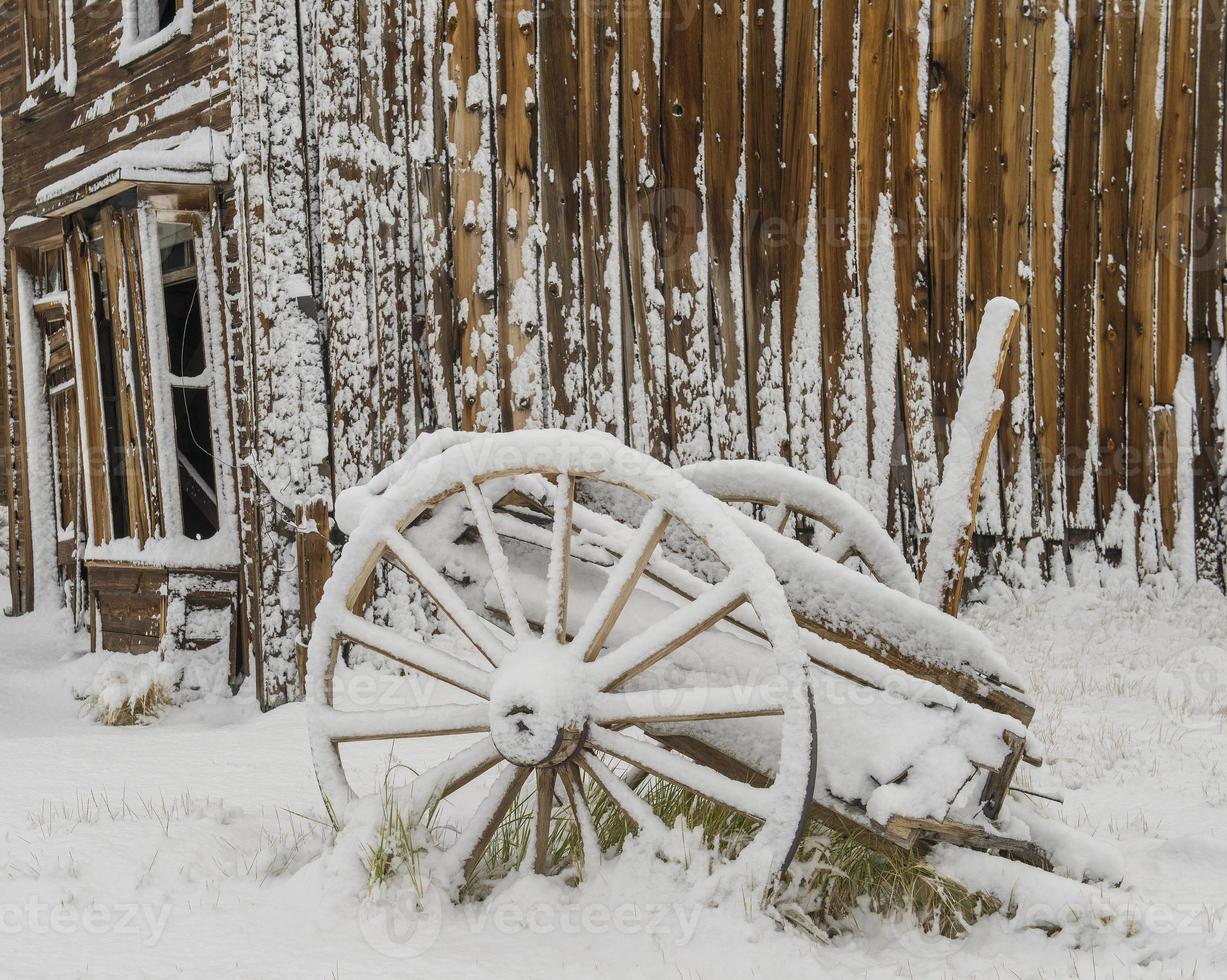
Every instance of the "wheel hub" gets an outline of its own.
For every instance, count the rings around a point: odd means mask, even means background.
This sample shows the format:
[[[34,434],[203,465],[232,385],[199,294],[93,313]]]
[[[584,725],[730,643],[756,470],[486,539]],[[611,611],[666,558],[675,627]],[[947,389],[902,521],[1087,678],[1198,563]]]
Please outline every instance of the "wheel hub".
[[[508,761],[521,766],[557,765],[567,760],[578,750],[588,726],[592,692],[583,664],[577,662],[570,652],[550,640],[525,645],[511,654],[496,670],[490,697],[490,733],[497,749]]]

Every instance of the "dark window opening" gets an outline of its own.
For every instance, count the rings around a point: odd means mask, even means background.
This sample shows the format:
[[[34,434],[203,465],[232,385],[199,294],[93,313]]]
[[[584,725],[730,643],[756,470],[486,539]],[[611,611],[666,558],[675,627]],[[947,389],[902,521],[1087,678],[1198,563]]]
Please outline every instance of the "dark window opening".
[[[159,0],[159,31],[168,27],[174,22],[178,7],[176,0]]]
[[[167,284],[164,288],[164,298],[169,356],[169,370],[172,375],[183,378],[198,377],[205,370],[205,356],[203,330],[198,299],[198,285],[195,278]]]
[[[219,532],[219,522],[208,394],[207,389],[191,388],[174,388],[173,393],[176,440],[184,533],[190,538],[208,538]]]

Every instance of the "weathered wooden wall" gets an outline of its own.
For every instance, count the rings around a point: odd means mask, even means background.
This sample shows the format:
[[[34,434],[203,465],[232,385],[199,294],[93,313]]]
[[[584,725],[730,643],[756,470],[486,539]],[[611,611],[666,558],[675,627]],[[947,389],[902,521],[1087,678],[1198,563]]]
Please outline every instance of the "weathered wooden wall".
[[[545,424],[604,427],[676,463],[716,455],[780,456],[849,488],[919,550],[982,304],[1003,293],[1024,305],[1006,372],[1004,422],[991,464],[978,529],[998,554],[1047,570],[1055,556],[1087,555],[1222,579],[1220,463],[1223,302],[1223,4],[1159,0],[1144,5],[1005,0],[932,4],[906,0],[580,0],[575,5],[547,0],[379,3],[380,17],[403,16],[409,41],[372,52],[361,21],[321,34],[317,101],[323,142],[321,201],[345,206],[324,228],[325,282],[331,254],[370,278],[359,290],[348,275],[326,290],[333,366],[334,445],[355,447],[336,463],[339,488],[364,477],[413,425],[500,427]],[[380,271],[388,256],[406,264],[419,369],[409,372],[381,352],[396,331],[383,322],[402,300]],[[383,212],[351,185],[358,158],[377,161]],[[406,259],[385,227],[406,213],[414,225]],[[374,120],[368,102],[391,97],[402,102]],[[408,204],[399,170],[398,153],[408,156]]]

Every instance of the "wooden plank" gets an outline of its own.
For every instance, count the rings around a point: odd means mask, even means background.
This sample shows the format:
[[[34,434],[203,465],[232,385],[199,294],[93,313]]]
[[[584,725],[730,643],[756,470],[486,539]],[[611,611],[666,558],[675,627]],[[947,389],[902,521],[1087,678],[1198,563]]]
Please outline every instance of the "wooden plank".
[[[533,0],[509,0],[495,4],[497,42],[498,168],[498,305],[502,424],[506,428],[540,427],[544,419],[541,385],[541,359],[537,278],[540,252],[536,168],[537,79],[535,66],[537,35]]]
[[[743,34],[744,142],[745,197],[742,224],[742,274],[744,297],[747,392],[752,452],[758,457],[787,453],[786,428],[782,423],[783,403],[779,396],[784,380],[780,313],[776,306],[780,269],[779,231],[777,220],[782,215],[780,197],[780,94],[777,79],[777,47],[787,41],[776,37],[776,22],[784,19],[786,0],[743,0],[745,29]]]
[[[490,13],[488,0],[449,6],[448,36],[451,49],[445,48],[447,76],[456,94],[451,103],[448,130],[451,147],[452,243],[454,321],[459,334],[459,348],[461,403],[458,407],[460,422],[466,430],[498,430],[501,420],[498,392],[498,332],[494,304],[494,205],[489,164],[491,151],[488,40]]]
[[[819,258],[824,388],[823,409],[826,439],[825,457],[828,479],[846,488],[849,482],[867,477],[858,462],[866,450],[843,452],[843,445],[856,421],[866,411],[863,394],[862,323],[856,289],[855,216],[852,210],[853,181],[854,95],[854,37],[857,9],[855,0],[830,0],[824,5],[820,55],[818,203],[821,220]]]
[[[1129,175],[1131,136],[1134,114],[1136,15],[1133,9],[1109,2],[1104,8],[1103,99],[1099,153],[1100,229],[1097,265],[1099,282],[1096,292],[1096,359],[1098,403],[1097,495],[1099,527],[1105,527],[1112,518],[1118,492],[1126,487],[1127,268],[1130,180]]]
[[[612,97],[617,88],[617,5],[610,3],[578,3],[577,8],[578,63],[580,108],[579,129],[580,198],[582,214],[580,243],[586,340],[589,425],[621,435],[624,421],[622,375],[620,236],[617,197],[617,121],[612,110]]]
[[[1072,529],[1093,530],[1095,526],[1094,487],[1091,479],[1094,442],[1092,403],[1096,391],[1092,379],[1095,338],[1096,280],[1095,262],[1099,230],[1097,191],[1103,25],[1102,0],[1096,0],[1078,9],[1071,44],[1065,206],[1067,215],[1076,218],[1067,223],[1063,253],[1063,282],[1064,378],[1088,378],[1088,384],[1065,385],[1065,460],[1066,526]]]
[[[928,50],[921,50],[921,29],[929,30],[921,4],[894,4],[893,51],[895,84],[892,88],[891,131],[893,199],[895,220],[894,254],[899,334],[900,401],[904,421],[918,531],[927,534],[932,520],[932,496],[939,479],[930,355],[929,261],[925,217],[926,175],[923,137],[928,100]]]
[[[666,320],[672,402],[673,461],[681,464],[709,458],[712,451],[711,358],[706,289],[707,268],[701,263],[704,207],[701,148],[703,99],[703,22],[700,0],[664,0],[661,73],[664,186],[658,205],[661,218]]]
[[[1154,477],[1150,414],[1154,399],[1157,281],[1156,277],[1158,196],[1162,112],[1160,78],[1164,58],[1165,3],[1148,4],[1137,24],[1134,77],[1135,103],[1131,172],[1130,225],[1127,258],[1126,304],[1128,317],[1126,430],[1129,449],[1126,488],[1133,503],[1143,510],[1152,494]],[[1140,522],[1139,533],[1149,533]],[[1149,549],[1139,546],[1139,556]]]
[[[439,83],[444,63],[443,42],[447,25],[436,0],[407,0],[407,27],[410,39],[407,70],[412,114],[409,123],[410,183],[413,189],[413,207],[418,245],[414,251],[418,315],[413,331],[424,353],[423,394],[430,404],[429,418],[440,426],[459,427],[458,380],[459,340],[454,319],[454,304],[450,254],[452,217],[447,125],[449,117]]]
[[[964,311],[960,267],[964,235],[963,176],[970,17],[969,0],[954,0],[931,5],[929,82],[926,151],[927,252],[930,266],[930,308],[931,354],[936,454],[943,461],[948,447],[949,429],[957,407],[962,364]]]
[[[1170,0],[1168,11],[1166,68],[1164,75],[1163,123],[1160,152],[1157,242],[1158,268],[1155,398],[1157,405],[1172,405],[1189,334],[1190,310],[1188,304],[1194,138],[1198,3],[1193,0]],[[1171,446],[1157,446],[1156,457],[1161,463],[1156,473],[1164,547],[1171,550],[1178,513],[1177,468],[1169,454],[1174,453],[1175,434],[1173,429]],[[1166,435],[1166,424],[1155,429]]]
[[[1159,404],[1152,409],[1151,418],[1153,430],[1152,435],[1154,450],[1154,469],[1156,480],[1156,501],[1159,507],[1161,538],[1162,547],[1170,552],[1174,548],[1178,510],[1177,484],[1179,464],[1178,433],[1174,406]]]
[[[1031,374],[1037,462],[1039,469],[1035,483],[1039,494],[1040,531],[1051,541],[1060,538],[1064,517],[1059,470],[1062,451],[1061,398],[1062,324],[1061,256],[1065,219],[1063,206],[1069,27],[1059,0],[1040,0],[1035,36],[1036,55],[1031,177],[1032,221],[1031,338]]]
[[[582,324],[582,286],[579,262],[580,209],[576,177],[579,172],[578,154],[579,84],[574,15],[572,0],[539,0],[540,19],[545,28],[538,33],[539,85],[548,100],[548,107],[539,113],[538,186],[544,239],[542,249],[544,280],[540,283],[543,336],[546,348],[546,368],[551,424],[566,428],[579,428],[586,415],[585,339]],[[634,235],[628,235],[628,245],[638,244]]]
[[[744,458],[749,452],[749,435],[741,262],[740,226],[743,190],[737,187],[741,170],[742,126],[742,0],[723,0],[719,3],[702,3],[702,133],[708,296],[712,356],[711,375],[715,407],[712,418],[713,453],[723,457]],[[774,388],[775,397],[782,402],[784,391],[782,383]],[[802,12],[813,10],[803,4]]]
[[[788,422],[786,459],[801,470],[825,472],[825,441],[823,437],[821,337],[819,302],[817,175],[818,159],[818,14],[814,4],[797,4],[789,9],[784,44],[779,211],[785,238],[780,244],[780,338],[784,407]],[[772,404],[760,391],[758,401],[760,414]]]
[[[1032,114],[1034,101],[1036,25],[1028,7],[1006,0],[1002,18],[1002,48],[1005,62],[999,106],[1001,135],[998,292],[1020,303],[1019,324],[1009,350],[1002,377],[1003,409],[997,437],[1004,533],[1009,542],[1025,542],[1035,534],[1032,458],[1031,390],[1029,349],[1031,337],[1030,291],[1033,262],[1031,236]]]
[[[1225,134],[1222,108],[1227,91],[1227,43],[1223,3],[1202,4],[1195,119],[1194,190],[1191,241],[1192,285],[1190,326],[1196,400],[1195,421],[1198,442],[1193,464],[1193,497],[1197,574],[1224,587],[1224,498],[1219,483],[1221,424],[1215,413],[1219,385],[1214,376],[1215,362],[1225,326],[1223,306],[1227,293],[1227,222],[1221,209],[1225,187],[1222,166]]]
[[[635,337],[628,375],[630,443],[660,459],[669,458],[672,395],[668,379],[660,226],[656,205],[663,174],[660,115],[660,78],[657,66],[659,37],[650,0],[624,0],[621,27],[621,80],[620,97],[622,148],[622,174],[628,310],[633,322],[627,334]]]

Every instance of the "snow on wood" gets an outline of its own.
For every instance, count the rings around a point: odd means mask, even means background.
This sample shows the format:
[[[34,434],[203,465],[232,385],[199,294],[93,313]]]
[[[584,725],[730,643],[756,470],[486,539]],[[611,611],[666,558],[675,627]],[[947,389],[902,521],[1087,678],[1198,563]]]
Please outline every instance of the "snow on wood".
[[[933,530],[926,547],[924,570],[921,579],[920,598],[955,615],[958,610],[964,570],[974,528],[981,484],[995,431],[999,424],[1004,396],[999,386],[1010,344],[1017,325],[1019,306],[1015,301],[999,297],[989,301],[982,314],[976,344],[968,369],[951,433],[942,482],[936,494]]]

